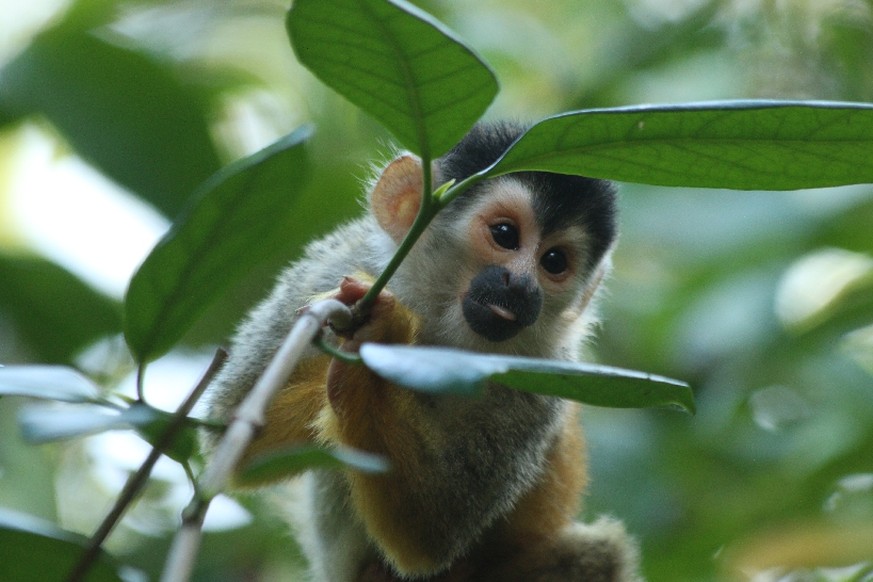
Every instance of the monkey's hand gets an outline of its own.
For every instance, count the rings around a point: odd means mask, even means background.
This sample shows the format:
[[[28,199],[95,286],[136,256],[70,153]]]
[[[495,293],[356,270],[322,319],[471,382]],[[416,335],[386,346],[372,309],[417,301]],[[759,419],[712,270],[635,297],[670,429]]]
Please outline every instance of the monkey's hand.
[[[413,341],[415,333],[415,319],[409,311],[399,303],[394,295],[386,290],[382,290],[378,295],[362,325],[348,333],[337,333],[343,340],[339,348],[344,352],[357,353],[364,342],[407,344]],[[376,384],[371,372],[361,367],[334,360],[328,369],[327,390],[329,400],[335,411],[346,407],[350,392],[349,387],[364,384]],[[370,289],[373,284],[351,277],[345,277],[333,297],[346,305],[355,305]]]
[[[356,351],[363,342],[394,343],[407,343],[411,340],[409,326],[411,322],[411,314],[404,308],[400,307],[394,295],[386,290],[382,290],[373,304],[363,316],[357,326],[350,330],[334,330],[338,335],[346,339],[342,346],[345,351]],[[372,283],[353,277],[345,277],[331,297],[351,307],[356,305],[372,287]]]
[[[363,365],[344,362],[334,358],[328,367],[326,393],[328,405],[323,408],[314,424],[321,442],[328,445],[342,445],[385,456],[392,465],[387,474],[370,474],[353,471],[346,472],[352,507],[372,540],[399,571],[424,573],[436,571],[445,559],[444,551],[430,542],[431,525],[435,519],[428,495],[422,492],[434,478],[429,462],[441,450],[442,437],[414,394],[383,379]],[[340,349],[356,353],[364,342],[414,344],[418,318],[388,291],[382,291],[375,300],[365,323],[342,341]],[[333,296],[347,305],[358,301],[370,288],[371,284],[347,277]]]
[[[347,444],[370,450],[370,440],[356,441],[343,434],[339,427],[360,427],[363,421],[355,415],[368,416],[375,406],[370,399],[384,393],[385,382],[362,365],[343,363],[323,353],[301,361],[284,389],[277,394],[266,413],[265,425],[258,437],[247,450],[246,461],[261,454],[294,445],[322,441],[331,444]],[[409,311],[403,307],[389,291],[382,291],[378,296],[364,324],[348,334],[337,334],[341,340],[340,349],[355,354],[363,342],[410,343],[414,334],[414,319]],[[321,298],[334,298],[348,305],[355,305],[373,285],[357,278],[347,277],[340,283],[339,287]]]

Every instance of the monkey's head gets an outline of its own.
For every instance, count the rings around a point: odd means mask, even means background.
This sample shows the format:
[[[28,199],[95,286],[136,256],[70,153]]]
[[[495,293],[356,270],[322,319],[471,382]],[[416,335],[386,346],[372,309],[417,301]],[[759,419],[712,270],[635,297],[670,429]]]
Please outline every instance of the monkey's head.
[[[608,181],[541,172],[518,172],[483,182],[453,200],[435,219],[414,248],[390,287],[423,319],[422,342],[476,350],[551,356],[580,337],[579,324],[585,321],[586,308],[608,266],[608,256],[616,235],[614,186]],[[397,244],[410,228],[420,205],[422,176],[419,160],[407,153],[390,162],[379,178],[371,194],[371,210],[384,231]],[[479,125],[434,165],[435,186],[453,179],[458,182],[494,163],[525,129],[513,124]]]

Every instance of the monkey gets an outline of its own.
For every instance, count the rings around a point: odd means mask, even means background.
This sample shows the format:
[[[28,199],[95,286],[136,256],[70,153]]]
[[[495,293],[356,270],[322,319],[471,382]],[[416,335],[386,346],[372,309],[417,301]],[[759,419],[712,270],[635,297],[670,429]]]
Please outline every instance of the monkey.
[[[391,469],[383,475],[350,470],[310,470],[293,483],[302,497],[294,522],[314,580],[336,582],[459,581],[640,581],[638,548],[619,521],[604,517],[590,525],[575,521],[588,480],[585,448],[577,403],[489,384],[477,396],[424,394],[391,384],[363,366],[336,360],[313,347],[269,406],[264,427],[247,450],[245,460],[298,443],[347,446],[387,457]],[[325,329],[325,336],[342,350],[354,354],[364,342],[450,347],[478,352],[576,360],[596,321],[595,296],[610,268],[617,232],[616,190],[611,181],[528,170],[488,179],[463,192],[436,215],[373,305],[367,320],[358,329],[344,333]],[[401,151],[369,185],[368,212],[307,246],[304,255],[281,273],[272,292],[240,325],[231,344],[229,358],[208,391],[209,416],[226,421],[262,372],[302,310],[317,298],[331,297],[351,306],[363,298],[410,228],[420,207],[423,173],[420,159]],[[476,124],[460,142],[432,164],[434,186],[462,180],[492,165],[527,128],[513,121]]]

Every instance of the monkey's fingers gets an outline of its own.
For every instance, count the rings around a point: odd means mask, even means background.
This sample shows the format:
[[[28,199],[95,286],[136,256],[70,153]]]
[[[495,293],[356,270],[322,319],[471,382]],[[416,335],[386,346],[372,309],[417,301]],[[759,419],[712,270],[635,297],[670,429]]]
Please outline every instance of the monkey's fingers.
[[[346,276],[340,283],[335,298],[345,304],[350,306],[361,300],[373,285],[368,282],[362,281],[354,277]]]

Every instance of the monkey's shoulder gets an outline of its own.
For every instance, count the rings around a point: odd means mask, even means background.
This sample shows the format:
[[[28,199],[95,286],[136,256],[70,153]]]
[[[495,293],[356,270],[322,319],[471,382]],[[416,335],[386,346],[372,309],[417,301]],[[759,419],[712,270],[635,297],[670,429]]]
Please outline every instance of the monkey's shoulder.
[[[303,256],[286,267],[280,275],[275,291],[288,296],[293,296],[304,302],[314,295],[326,292],[336,288],[343,277],[364,274],[374,278],[381,272],[395,249],[390,240],[378,226],[372,216],[366,215],[339,226],[324,236],[309,243],[304,250]]]

